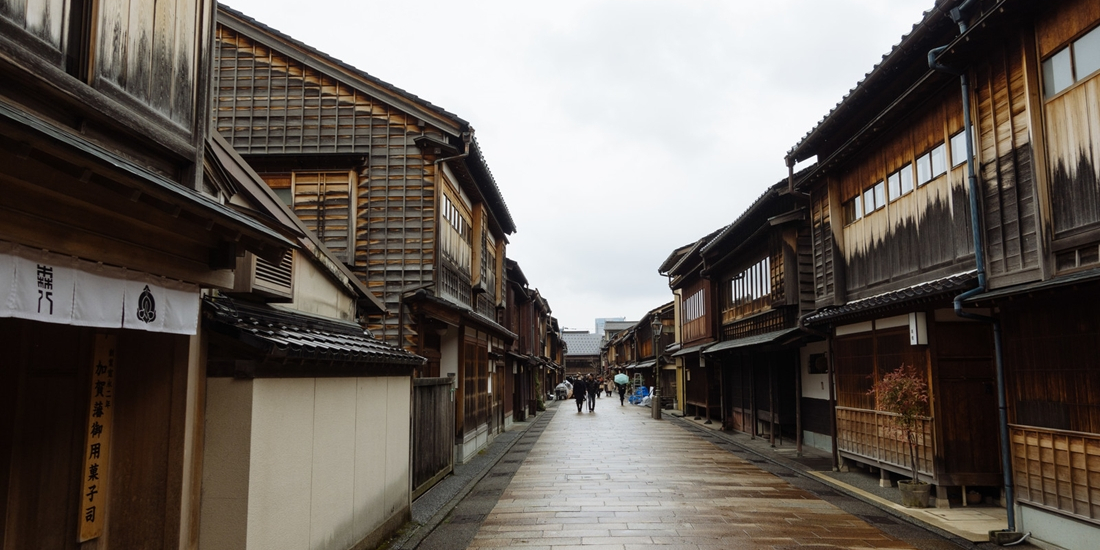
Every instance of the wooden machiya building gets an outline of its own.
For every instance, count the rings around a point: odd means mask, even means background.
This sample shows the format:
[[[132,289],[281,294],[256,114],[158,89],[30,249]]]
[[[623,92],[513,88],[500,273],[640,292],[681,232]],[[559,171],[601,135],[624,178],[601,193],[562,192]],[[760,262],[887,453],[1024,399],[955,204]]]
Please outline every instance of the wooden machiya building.
[[[562,330],[562,337],[565,343],[564,358],[564,365],[566,373],[570,375],[587,375],[602,376],[599,350],[600,338],[598,334],[585,331]]]
[[[719,415],[726,427],[752,435],[796,442],[799,449],[806,434],[817,447],[830,448],[830,412],[820,363],[827,361],[824,345],[806,343],[824,339],[804,331],[799,320],[815,309],[812,287],[812,255],[806,202],[788,190],[789,182],[783,181],[768,188],[741,216],[699,248],[699,278],[711,281],[706,290],[711,290],[715,341],[701,350],[701,362],[705,363],[709,381],[717,376]],[[708,395],[710,405],[715,405],[715,395]]]
[[[679,344],[679,348],[671,353],[670,357],[682,374],[678,394],[678,409],[691,416],[711,422],[712,412],[715,418],[721,418],[721,387],[718,383],[718,372],[714,369],[707,369],[701,351],[715,342],[717,324],[714,318],[716,306],[712,281],[701,275],[703,264],[699,250],[718,234],[719,230],[673,252],[658,269],[659,273],[668,277],[670,287],[675,297],[674,303],[675,323],[674,341]]]
[[[564,369],[560,352],[560,337],[555,335],[556,322],[550,315],[549,304],[536,289],[529,288],[527,280],[518,263],[510,259],[506,259],[507,304],[504,311],[505,326],[518,336],[506,350],[506,366],[504,370],[505,388],[505,399],[511,400],[506,406],[506,426],[515,421],[523,421],[537,415],[547,395],[563,378]]]
[[[5,381],[0,404],[0,547],[7,549],[195,548],[198,538],[203,439],[204,339],[199,322],[202,289],[233,287],[236,256],[249,252],[276,263],[293,244],[287,237],[226,206],[207,177],[216,160],[208,156],[207,106],[214,2],[105,2],[5,2],[0,8],[0,246],[0,339],[5,350],[0,365]]]
[[[655,364],[660,377],[659,395],[666,406],[671,406],[679,393],[680,375],[677,366],[666,349],[676,341],[673,326],[675,315],[674,303],[670,302],[648,312],[628,329],[618,332],[606,343],[601,346],[601,355],[607,357],[607,369],[611,376],[621,371],[630,377],[633,385],[651,387],[655,386]],[[655,343],[652,324],[656,318],[662,325],[662,331]]]
[[[866,391],[871,380],[903,363],[917,364],[929,378],[932,408],[925,421],[919,469],[939,486],[968,485],[1003,485],[1010,500],[1010,527],[1066,548],[1090,546],[1100,528],[1100,454],[1098,322],[1095,308],[1100,278],[1100,190],[1097,163],[1100,123],[1095,115],[1100,75],[1100,5],[1078,0],[1053,3],[944,1],[931,10],[867,78],[788,154],[790,163],[817,155],[817,165],[796,186],[810,195],[815,263],[815,296],[820,310],[810,322],[831,332],[837,391],[838,443],[844,456],[904,471],[907,462],[875,428],[882,421]],[[998,421],[998,393],[1005,391],[1006,421]],[[997,364],[1003,365],[1004,388],[997,385]],[[999,446],[1007,459],[1007,475],[1003,475]],[[973,167],[973,192],[967,181]]]
[[[504,368],[504,350],[517,336],[500,324],[505,297],[502,274],[507,237],[516,227],[467,121],[223,6],[219,11],[215,43],[214,121],[218,129],[329,249],[383,301],[390,314],[372,321],[369,328],[382,339],[429,359],[419,376],[455,378],[455,458],[464,462],[504,427],[505,410],[501,372]]]

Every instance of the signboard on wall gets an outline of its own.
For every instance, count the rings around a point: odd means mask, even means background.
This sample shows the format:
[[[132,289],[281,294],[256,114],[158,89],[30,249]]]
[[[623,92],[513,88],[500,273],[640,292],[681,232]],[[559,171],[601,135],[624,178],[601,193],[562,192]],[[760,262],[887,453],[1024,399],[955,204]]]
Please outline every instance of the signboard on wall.
[[[106,513],[106,503],[109,456],[113,418],[114,403],[115,335],[98,334],[95,338],[90,390],[89,412],[85,433],[85,443],[82,474],[82,488],[79,496],[78,517],[79,526],[78,543],[101,536]]]

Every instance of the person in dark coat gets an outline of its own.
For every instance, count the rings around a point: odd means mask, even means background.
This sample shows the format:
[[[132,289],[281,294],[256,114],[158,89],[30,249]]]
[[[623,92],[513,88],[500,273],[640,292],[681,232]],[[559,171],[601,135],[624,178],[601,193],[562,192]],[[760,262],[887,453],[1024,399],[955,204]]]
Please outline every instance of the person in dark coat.
[[[595,379],[590,373],[585,379],[585,384],[587,392],[587,399],[588,409],[590,413],[594,411],[596,397],[598,393],[598,387]]]
[[[621,406],[624,406],[626,389],[627,389],[627,384],[616,383],[617,388],[620,399]]]
[[[586,383],[584,379],[579,377],[574,381],[573,390],[573,395],[578,409],[578,413],[581,413],[586,399]]]

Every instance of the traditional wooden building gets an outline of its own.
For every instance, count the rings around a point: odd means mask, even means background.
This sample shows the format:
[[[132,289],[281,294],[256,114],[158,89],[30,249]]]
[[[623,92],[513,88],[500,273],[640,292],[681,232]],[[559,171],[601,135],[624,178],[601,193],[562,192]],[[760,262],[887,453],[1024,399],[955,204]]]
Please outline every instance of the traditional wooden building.
[[[696,418],[704,418],[711,422],[711,412],[717,418],[721,418],[721,398],[718,372],[714,369],[707,369],[702,356],[703,349],[715,342],[718,324],[716,319],[717,303],[711,279],[702,276],[703,262],[699,250],[720,232],[716,231],[693,243],[683,246],[672,252],[658,270],[660,274],[668,277],[670,288],[675,296],[674,305],[675,323],[674,340],[680,347],[669,355],[681,373],[678,391],[678,409]]]
[[[565,372],[569,375],[589,375],[598,376],[602,375],[600,359],[600,338],[599,334],[578,330],[563,330],[562,335],[565,344],[564,357]]]
[[[701,350],[708,372],[718,374],[720,417],[728,428],[758,436],[768,436],[774,445],[776,438],[796,441],[799,448],[807,430],[818,445],[828,448],[831,411],[826,400],[805,397],[802,392],[804,371],[802,348],[811,337],[800,325],[800,319],[816,308],[812,287],[812,255],[806,202],[787,190],[788,182],[784,181],[771,186],[736,220],[699,248],[701,267],[698,277],[713,281],[716,342]],[[810,382],[816,386],[824,376],[816,375]]]
[[[227,139],[318,237],[383,301],[391,315],[371,320],[370,329],[385,341],[405,348],[429,359],[420,376],[455,378],[455,444],[457,460],[466,461],[504,427],[504,399],[498,370],[505,368],[501,351],[517,336],[499,323],[505,298],[502,273],[507,237],[516,227],[467,121],[223,6],[219,11],[216,37],[214,123]]]
[[[937,485],[937,505],[946,507],[952,486],[997,486],[1000,480],[991,331],[990,325],[961,318],[952,311],[952,299],[977,284],[967,185],[966,138],[957,76],[929,69],[926,53],[950,39],[955,26],[942,7],[930,11],[868,77],[789,154],[789,164],[816,154],[818,163],[797,180],[797,190],[808,192],[814,255],[814,295],[819,311],[806,324],[829,331],[836,394],[837,450],[842,458],[867,464],[903,475],[910,467],[905,445],[882,427],[890,423],[889,414],[875,410],[874,396],[868,393],[872,383],[902,364],[914,364],[928,379],[932,406],[922,425],[917,467],[925,480]],[[1026,197],[1012,192],[995,198],[999,205],[1013,204]],[[991,178],[989,190],[1006,189],[1002,183]],[[1013,230],[1027,231],[1027,225],[1012,223]],[[1024,245],[1022,234],[1012,241]]]
[[[925,423],[919,469],[938,485],[1002,485],[1010,501],[1010,527],[1063,547],[1087,547],[1100,527],[1100,500],[1092,488],[1100,469],[1089,457],[1100,439],[1094,412],[1100,408],[1093,389],[1100,382],[1094,305],[1100,278],[1097,229],[1100,223],[1095,105],[1100,65],[1100,10],[1094,2],[1081,0],[1052,3],[1000,1],[941,2],[925,16],[880,65],[789,153],[789,164],[816,155],[818,164],[795,187],[809,193],[815,257],[815,297],[821,310],[809,323],[830,330],[836,376],[839,447],[846,456],[891,467],[906,465],[874,429],[881,421],[866,390],[871,380],[902,363],[913,363],[925,370],[931,383],[932,409]],[[998,422],[999,394],[1005,416]]]
[[[294,245],[286,236],[229,207],[210,182],[207,126],[214,2],[159,3],[106,1],[98,2],[6,2],[0,8],[0,255],[0,339],[5,350],[0,369],[4,374],[0,442],[0,548],[40,548],[193,548],[198,544],[202,461],[205,334],[198,328],[202,289],[232,289],[237,255],[249,252],[275,263]]]
[[[516,339],[506,347],[506,361],[505,372],[511,374],[506,379],[505,396],[510,397],[511,403],[506,405],[506,426],[515,421],[524,421],[538,414],[537,372],[540,366],[538,359],[537,317],[533,297],[533,290],[528,287],[528,281],[518,263],[511,259],[505,258],[505,275],[506,303],[504,311],[504,326],[517,335]]]
[[[323,546],[340,549],[377,545],[411,518],[411,472],[440,453],[413,444],[409,420],[420,393],[413,393],[413,370],[423,365],[425,359],[374,338],[357,320],[385,312],[381,303],[305,226],[217,134],[207,147],[223,168],[211,174],[213,183],[234,208],[281,230],[296,243],[277,265],[248,253],[239,258],[234,287],[203,298],[203,327],[206,350],[205,436],[203,446],[203,483],[199,546],[208,549],[231,549]],[[448,444],[442,454],[448,465],[453,452]],[[441,394],[449,399],[449,383]]]
[[[672,360],[667,348],[675,343],[675,336],[672,326],[674,322],[674,303],[670,302],[651,310],[629,328],[615,333],[602,348],[601,353],[607,357],[607,370],[611,373],[623,372],[631,377],[632,383],[639,380],[638,385],[653,387],[656,380],[660,380],[660,394],[668,406],[672,406],[675,398],[679,391],[678,386],[680,377],[676,365]],[[663,327],[662,331],[655,342],[652,324],[655,319],[659,319]]]

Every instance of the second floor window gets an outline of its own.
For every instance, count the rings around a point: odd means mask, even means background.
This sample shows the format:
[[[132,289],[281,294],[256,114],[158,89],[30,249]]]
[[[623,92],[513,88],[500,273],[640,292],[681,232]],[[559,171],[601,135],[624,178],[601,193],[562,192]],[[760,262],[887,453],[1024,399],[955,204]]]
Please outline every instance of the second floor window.
[[[844,218],[845,224],[850,224],[861,219],[863,216],[862,195],[858,194],[857,195],[843,204]]]
[[[683,306],[685,322],[690,322],[705,316],[705,311],[704,292],[701,288],[685,300]]]
[[[886,206],[886,199],[884,182],[880,181],[875,184],[865,189],[863,193],[863,197],[864,215],[868,215]]]
[[[467,276],[471,276],[472,263],[471,228],[468,221],[461,210],[444,194],[441,201],[440,224],[440,253]]]
[[[770,257],[766,257],[731,279],[730,288],[731,305],[735,306],[761,298],[771,293],[771,266]]]
[[[1100,70],[1100,27],[1097,27],[1055,53],[1050,57],[1042,61],[1042,76],[1044,91],[1044,98],[1048,99]]]
[[[966,137],[965,129],[955,134],[950,137],[950,144],[952,167],[953,168],[967,162]]]
[[[887,179],[889,190],[889,199],[893,201],[912,191],[914,187],[913,180],[912,168],[911,164],[906,164],[899,170],[890,174]]]
[[[946,173],[946,148],[944,143],[940,143],[929,151],[916,159],[917,185],[923,185],[945,173]]]

